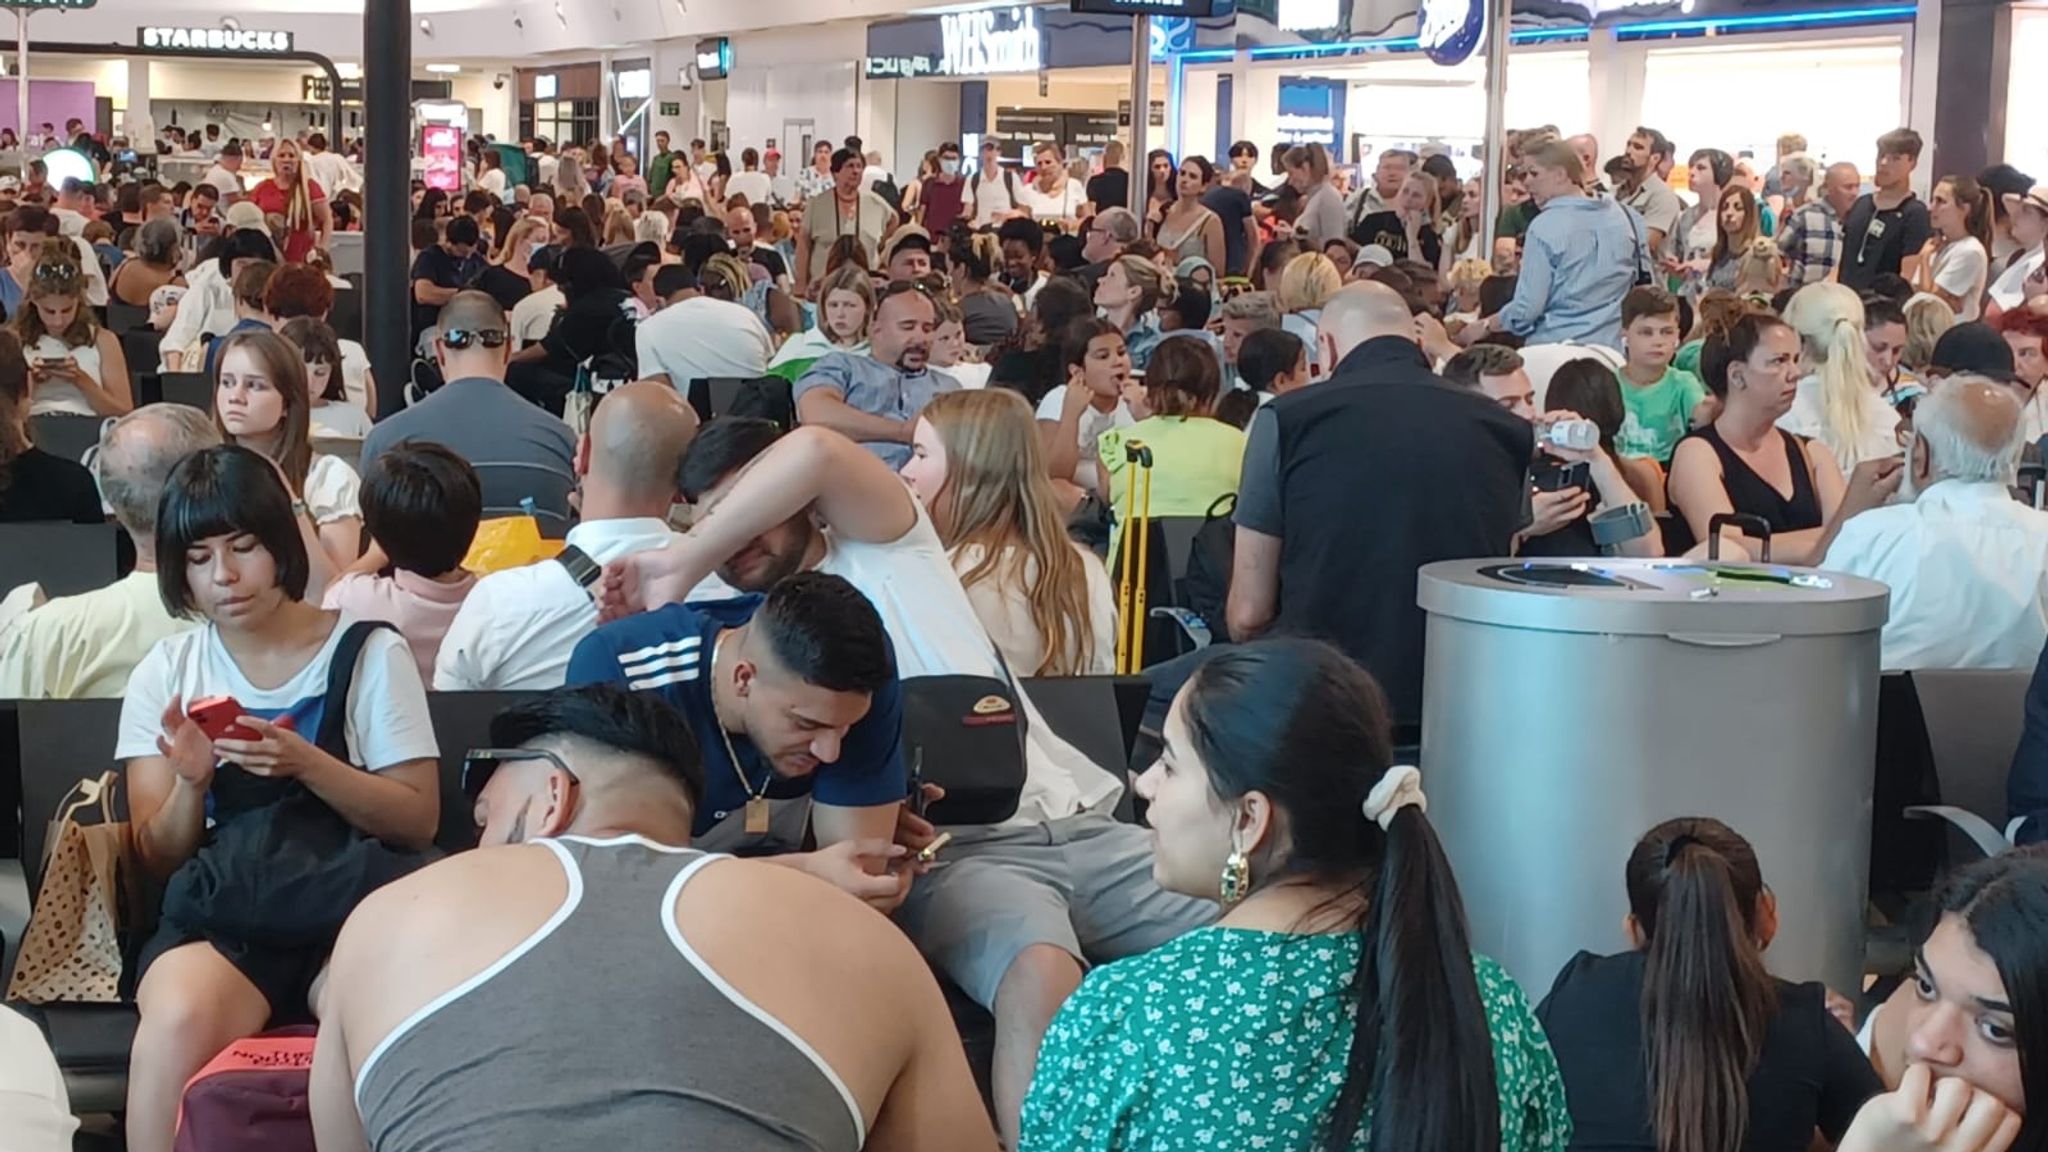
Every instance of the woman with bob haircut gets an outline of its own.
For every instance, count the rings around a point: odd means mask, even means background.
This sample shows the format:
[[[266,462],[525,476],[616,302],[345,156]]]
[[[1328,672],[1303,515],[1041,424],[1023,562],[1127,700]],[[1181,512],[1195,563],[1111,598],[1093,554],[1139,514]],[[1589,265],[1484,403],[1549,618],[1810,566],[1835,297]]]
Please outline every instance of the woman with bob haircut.
[[[170,1152],[185,1083],[228,1044],[271,1027],[311,1020],[314,983],[342,922],[363,894],[421,863],[439,822],[438,753],[417,668],[404,641],[389,628],[357,626],[307,600],[310,565],[290,494],[270,459],[232,444],[194,453],[173,469],[158,511],[155,543],[159,592],[172,615],[199,619],[200,626],[160,641],[135,669],[126,688],[116,752],[126,768],[137,859],[165,890],[161,924],[141,953],[136,1000],[140,1015],[129,1063],[126,1138],[136,1152]],[[201,726],[192,708],[218,698],[233,727]],[[337,862],[371,881],[334,877]],[[247,927],[275,924],[275,935]]]

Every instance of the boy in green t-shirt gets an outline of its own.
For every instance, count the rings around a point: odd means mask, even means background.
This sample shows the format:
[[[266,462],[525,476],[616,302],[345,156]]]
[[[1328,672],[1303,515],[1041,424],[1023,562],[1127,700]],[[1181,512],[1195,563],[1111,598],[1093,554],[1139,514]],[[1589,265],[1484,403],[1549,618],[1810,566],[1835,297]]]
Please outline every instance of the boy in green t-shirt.
[[[1617,371],[1627,416],[1616,438],[1616,448],[1621,456],[1651,458],[1668,467],[1677,444],[1692,426],[1696,409],[1707,399],[1707,391],[1697,376],[1671,366],[1678,344],[1678,302],[1671,293],[1651,285],[1632,288],[1622,303],[1625,365]]]

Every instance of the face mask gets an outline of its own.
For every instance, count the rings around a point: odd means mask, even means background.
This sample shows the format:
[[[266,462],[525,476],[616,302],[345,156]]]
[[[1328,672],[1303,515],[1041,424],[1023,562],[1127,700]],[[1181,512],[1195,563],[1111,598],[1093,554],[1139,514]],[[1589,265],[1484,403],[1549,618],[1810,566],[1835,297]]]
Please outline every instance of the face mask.
[[[941,158],[940,167],[942,173],[948,176],[957,175],[961,168],[961,161],[956,158]]]

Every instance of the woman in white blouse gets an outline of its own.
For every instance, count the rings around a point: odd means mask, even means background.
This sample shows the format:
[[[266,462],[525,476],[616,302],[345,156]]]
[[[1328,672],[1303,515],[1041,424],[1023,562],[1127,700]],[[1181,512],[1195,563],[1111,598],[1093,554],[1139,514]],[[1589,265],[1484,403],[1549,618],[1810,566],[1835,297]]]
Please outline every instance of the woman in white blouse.
[[[1979,319],[1987,283],[1992,237],[1993,210],[1990,192],[1968,175],[1943,177],[1936,185],[1929,199],[1929,217],[1934,233],[1923,247],[1913,285],[1916,290],[1936,295],[1950,305],[1961,323]]]
[[[1016,187],[1018,206],[1027,212],[1031,218],[1041,221],[1054,220],[1076,225],[1086,201],[1085,185],[1070,178],[1066,169],[1063,153],[1059,145],[1048,143],[1039,146],[1035,153],[1037,175],[1032,181]]]
[[[294,509],[310,532],[308,543],[315,573],[308,596],[324,590],[326,575],[347,569],[361,554],[362,522],[359,501],[360,480],[348,463],[331,456],[317,456],[312,452],[311,407],[305,366],[300,350],[272,331],[245,331],[226,338],[218,358],[215,404],[216,422],[227,441],[255,450],[274,462],[295,497]]]
[[[1002,388],[941,394],[924,408],[914,427],[912,457],[901,474],[929,512],[977,615],[1011,668],[1021,676],[1067,676],[1109,673],[1114,667],[1115,605],[1110,579],[1098,558],[1067,537],[1031,408],[1018,393]]]

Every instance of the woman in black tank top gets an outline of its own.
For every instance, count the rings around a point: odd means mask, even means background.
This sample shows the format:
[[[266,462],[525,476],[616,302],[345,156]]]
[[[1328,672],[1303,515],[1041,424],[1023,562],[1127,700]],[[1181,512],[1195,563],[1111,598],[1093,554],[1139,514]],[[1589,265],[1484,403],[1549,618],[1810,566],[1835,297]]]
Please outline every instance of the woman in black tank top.
[[[1826,448],[1775,426],[1796,397],[1800,344],[1797,334],[1774,315],[1746,315],[1725,337],[1710,338],[1702,351],[1701,368],[1709,389],[1723,402],[1716,421],[1685,436],[1674,455],[1667,487],[1671,507],[1684,518],[1695,539],[1707,539],[1710,518],[1728,512],[1757,516],[1771,526],[1774,560],[1793,564],[1816,564],[1824,526],[1841,501],[1845,485],[1839,468]]]

